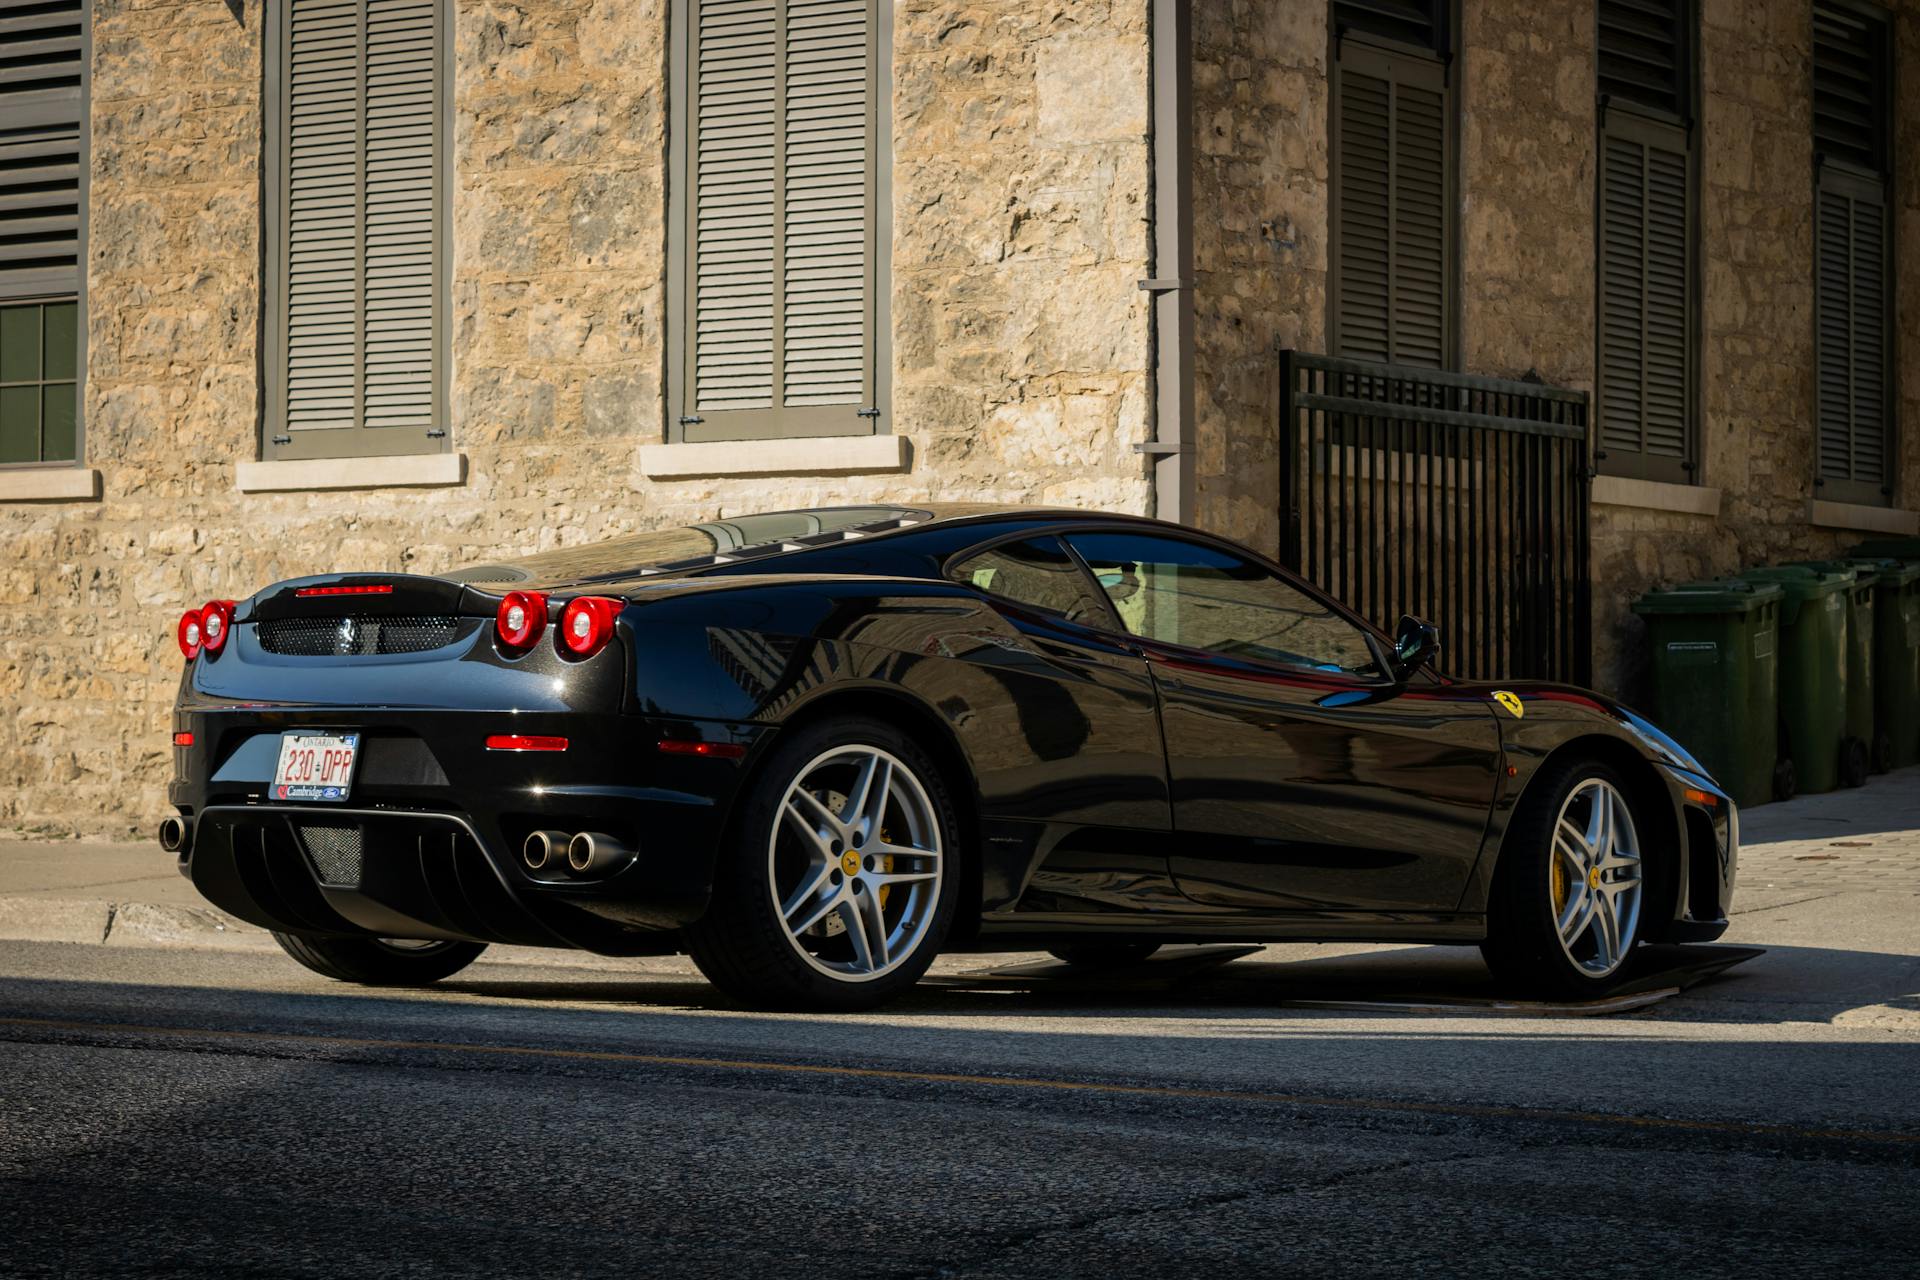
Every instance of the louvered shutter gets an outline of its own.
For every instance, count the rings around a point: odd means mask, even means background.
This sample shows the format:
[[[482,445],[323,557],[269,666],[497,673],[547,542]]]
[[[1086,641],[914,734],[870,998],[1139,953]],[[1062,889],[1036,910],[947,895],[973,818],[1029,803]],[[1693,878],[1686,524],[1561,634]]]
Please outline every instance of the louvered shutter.
[[[443,0],[289,0],[282,10],[284,55],[278,86],[282,120],[275,163],[282,211],[277,244],[281,306],[274,349],[278,413],[267,456],[283,458],[414,453],[444,448],[443,397],[442,139],[439,124],[445,90]]]
[[[1882,189],[1877,182],[1824,173],[1817,198],[1816,287],[1817,407],[1820,492],[1827,500],[1885,503],[1889,446],[1888,226]]]
[[[1345,43],[1341,51],[1337,85],[1335,223],[1337,245],[1332,313],[1333,349],[1339,356],[1445,368],[1451,347],[1451,236],[1447,191],[1452,155],[1444,69],[1433,60]]]
[[[1603,136],[1600,244],[1600,444],[1609,473],[1680,482],[1688,478],[1692,439],[1690,428],[1693,378],[1691,233],[1689,163],[1682,137],[1672,137],[1662,146],[1660,129],[1624,129]]]
[[[680,422],[687,440],[851,433],[871,430],[875,412],[877,159],[876,154],[876,12],[869,0],[688,0],[692,13],[684,118],[689,169]]]
[[[1364,33],[1442,54],[1446,51],[1448,42],[1447,6],[1441,0],[1332,0],[1332,19],[1337,35]]]
[[[77,293],[80,285],[79,246],[81,158],[85,110],[83,91],[84,10],[82,0],[53,3],[0,3],[0,299]]]
[[[1839,160],[1866,172],[1883,173],[1887,166],[1890,34],[1885,19],[1856,10],[1815,4],[1813,15],[1813,114],[1816,152],[1825,160]]]
[[[1814,6],[1813,132],[1816,155],[1816,304],[1818,493],[1827,500],[1880,504],[1887,502],[1891,433],[1890,229],[1887,204],[1889,119],[1888,34],[1885,20],[1852,8]]]
[[[1691,91],[1690,62],[1691,0],[1597,0],[1599,93],[1613,106],[1636,104],[1654,109],[1677,120],[1688,116]]]

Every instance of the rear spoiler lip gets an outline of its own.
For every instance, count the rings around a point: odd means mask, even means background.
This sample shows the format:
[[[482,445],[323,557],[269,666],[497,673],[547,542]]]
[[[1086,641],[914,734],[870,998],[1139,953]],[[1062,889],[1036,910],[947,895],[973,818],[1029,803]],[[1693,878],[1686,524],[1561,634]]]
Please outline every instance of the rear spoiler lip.
[[[427,613],[469,617],[493,618],[508,591],[493,592],[432,575],[381,573],[346,573],[317,575],[285,580],[266,587],[238,605],[234,622],[245,623],[291,617],[338,616],[346,611],[366,616],[401,616]],[[553,602],[562,603],[579,595],[602,595],[629,603],[626,597],[615,591],[591,591],[574,588],[559,588],[545,592]],[[302,591],[318,587],[390,587],[392,591],[378,594],[334,594],[302,596]]]

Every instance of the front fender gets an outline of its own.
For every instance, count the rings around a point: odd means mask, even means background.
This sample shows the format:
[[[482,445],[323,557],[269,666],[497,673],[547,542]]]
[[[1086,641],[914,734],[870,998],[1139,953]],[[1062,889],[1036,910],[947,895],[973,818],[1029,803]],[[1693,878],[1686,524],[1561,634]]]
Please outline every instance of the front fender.
[[[1642,835],[1643,848],[1666,851],[1650,871],[1645,936],[1657,940],[1700,940],[1724,932],[1730,908],[1737,852],[1737,818],[1731,798],[1684,749],[1645,718],[1604,696],[1564,686],[1518,685],[1485,691],[1498,708],[1503,754],[1501,785],[1490,817],[1487,841],[1457,909],[1465,913],[1484,914],[1515,813],[1549,764],[1569,752],[1586,754],[1613,764],[1636,786],[1636,797],[1652,828]]]

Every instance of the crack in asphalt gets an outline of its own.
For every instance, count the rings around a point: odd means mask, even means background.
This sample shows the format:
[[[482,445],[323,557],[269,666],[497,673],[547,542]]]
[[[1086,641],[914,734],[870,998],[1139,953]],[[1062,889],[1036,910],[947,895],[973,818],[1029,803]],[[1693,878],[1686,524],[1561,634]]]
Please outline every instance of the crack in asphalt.
[[[107,908],[106,918],[100,943],[105,944],[110,936],[120,907],[117,903],[108,903]]]
[[[904,1274],[903,1280],[956,1280],[1050,1237],[1070,1237],[1132,1219],[1147,1218],[1161,1214],[1202,1215],[1233,1204],[1261,1198],[1312,1195],[1358,1179],[1417,1168],[1488,1158],[1486,1152],[1456,1152],[1443,1155],[1408,1158],[1341,1171],[1318,1180],[1303,1182],[1296,1178],[1257,1183],[1237,1189],[1182,1198],[1171,1202],[1136,1206],[1037,1227],[994,1242],[988,1250],[962,1263],[942,1265],[930,1270]]]

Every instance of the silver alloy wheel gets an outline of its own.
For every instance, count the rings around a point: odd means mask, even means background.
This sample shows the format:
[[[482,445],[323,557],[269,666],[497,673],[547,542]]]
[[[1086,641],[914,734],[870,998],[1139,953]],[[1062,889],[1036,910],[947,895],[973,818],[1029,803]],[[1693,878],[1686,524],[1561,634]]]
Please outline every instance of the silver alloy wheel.
[[[379,945],[389,950],[410,954],[425,954],[439,951],[459,944],[449,940],[419,939],[407,939],[380,937],[373,940]]]
[[[868,982],[894,970],[914,954],[933,923],[943,881],[944,863],[939,822],[926,789],[908,766],[884,749],[856,743],[827,750],[801,769],[781,800],[778,819],[768,841],[768,886],[788,941],[811,967],[840,981]]]
[[[1560,944],[1568,957],[1589,977],[1606,977],[1620,967],[1635,941],[1642,894],[1642,861],[1630,807],[1613,784],[1591,777],[1575,787],[1562,806],[1553,830],[1553,851],[1548,863],[1549,890]]]

